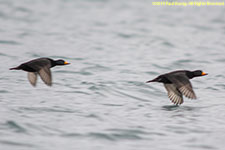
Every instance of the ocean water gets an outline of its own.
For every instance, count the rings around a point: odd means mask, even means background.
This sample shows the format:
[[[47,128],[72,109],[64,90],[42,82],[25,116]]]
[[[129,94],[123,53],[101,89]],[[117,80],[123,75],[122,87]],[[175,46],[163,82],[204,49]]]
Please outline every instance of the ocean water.
[[[0,107],[0,150],[120,150],[222,150],[225,146],[225,100],[224,96],[225,88],[225,11],[224,6],[180,7],[152,6],[152,1],[148,0],[20,0],[0,0]],[[162,84],[158,83],[146,84],[145,82],[161,74],[180,69],[194,70],[201,69],[210,75],[190,80],[193,86],[198,99],[192,100],[185,98],[183,104],[178,107],[171,103]],[[39,77],[37,87],[33,88],[28,82],[26,72],[20,71],[10,71],[9,67],[14,67],[24,62],[39,57],[49,57],[55,59],[64,59],[72,64],[65,66],[59,66],[52,68],[53,80],[53,87],[47,87]]]

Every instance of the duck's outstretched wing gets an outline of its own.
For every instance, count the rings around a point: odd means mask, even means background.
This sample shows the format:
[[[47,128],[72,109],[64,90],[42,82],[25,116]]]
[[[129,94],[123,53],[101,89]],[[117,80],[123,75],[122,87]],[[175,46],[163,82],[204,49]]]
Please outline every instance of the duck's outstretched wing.
[[[170,80],[183,95],[191,99],[195,99],[197,98],[194,92],[190,81],[189,82],[189,78],[184,75],[169,75],[167,76],[168,80]]]
[[[41,68],[38,72],[38,73],[43,81],[46,85],[51,86],[52,84],[52,79],[51,72],[49,67],[45,67]]]
[[[37,78],[37,73],[35,72],[28,72],[28,79],[32,86],[36,86]]]
[[[179,105],[183,103],[183,98],[182,94],[177,88],[174,84],[164,84],[165,87],[168,93],[168,96],[173,103],[177,105]]]

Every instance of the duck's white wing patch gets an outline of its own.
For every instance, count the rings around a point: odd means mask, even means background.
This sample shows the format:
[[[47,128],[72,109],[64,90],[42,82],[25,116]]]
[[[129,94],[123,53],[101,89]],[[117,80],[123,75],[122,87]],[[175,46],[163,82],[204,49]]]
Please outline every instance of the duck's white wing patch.
[[[52,79],[51,72],[49,67],[43,67],[42,70],[41,68],[39,72],[38,70],[38,73],[43,81],[46,85],[51,86],[52,84]]]
[[[173,103],[177,105],[179,105],[183,103],[183,98],[182,93],[178,90],[174,84],[164,84],[165,87],[168,93],[168,96]]]
[[[33,72],[28,72],[28,79],[32,86],[36,86],[37,78],[37,73]]]

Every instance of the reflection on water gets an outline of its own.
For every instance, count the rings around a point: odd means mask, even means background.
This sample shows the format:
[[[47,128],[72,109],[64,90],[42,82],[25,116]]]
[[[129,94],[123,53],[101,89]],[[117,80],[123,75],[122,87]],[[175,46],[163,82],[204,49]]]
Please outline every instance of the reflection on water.
[[[169,105],[162,106],[162,109],[168,111],[194,111],[200,109],[199,107],[194,107],[179,105],[171,105],[173,104]]]

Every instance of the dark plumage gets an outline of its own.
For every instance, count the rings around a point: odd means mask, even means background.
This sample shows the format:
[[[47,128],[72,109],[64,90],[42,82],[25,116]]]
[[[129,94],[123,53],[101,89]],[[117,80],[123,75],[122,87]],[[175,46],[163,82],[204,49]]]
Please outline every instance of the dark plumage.
[[[159,82],[163,83],[168,93],[168,96],[173,103],[177,105],[183,103],[183,95],[191,99],[196,99],[196,96],[192,88],[191,82],[188,80],[190,79],[201,76],[207,75],[207,73],[205,73],[200,70],[193,71],[183,70],[178,70],[180,71],[176,71],[160,75],[154,79],[149,81],[147,81],[147,83],[152,82]]]
[[[53,66],[64,65],[68,65],[69,63],[65,61],[60,59],[61,60],[55,60],[48,58],[38,58],[24,63],[18,66],[19,67],[10,68],[10,70],[23,70],[28,72],[28,79],[30,83],[34,86],[36,86],[37,76],[38,74],[44,82],[46,84],[49,86],[53,85],[52,84],[52,78],[50,68],[55,67]]]

